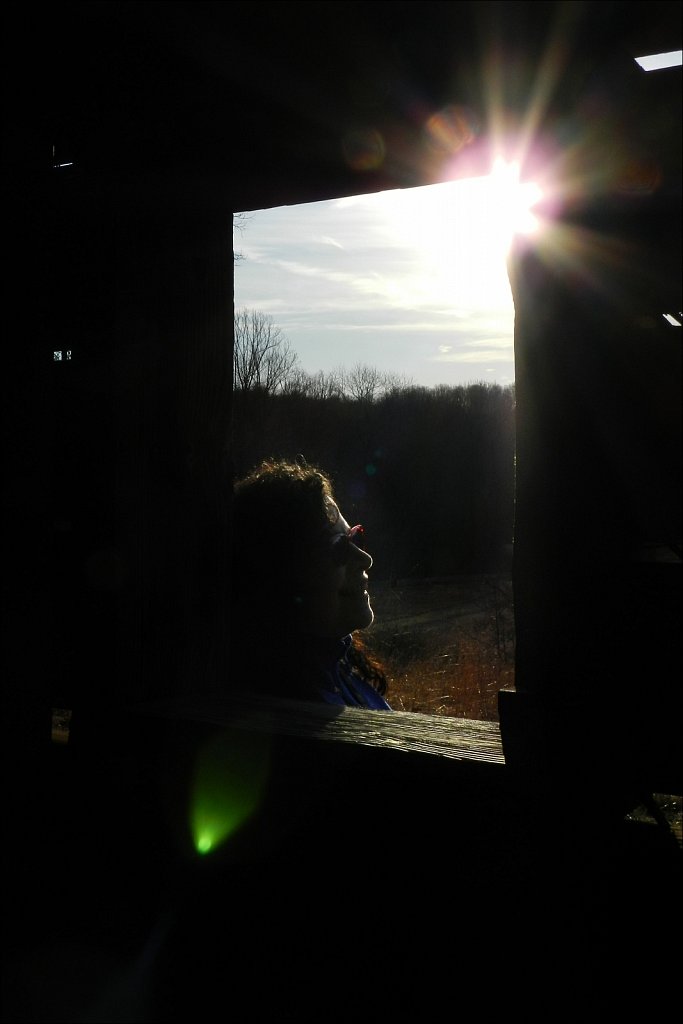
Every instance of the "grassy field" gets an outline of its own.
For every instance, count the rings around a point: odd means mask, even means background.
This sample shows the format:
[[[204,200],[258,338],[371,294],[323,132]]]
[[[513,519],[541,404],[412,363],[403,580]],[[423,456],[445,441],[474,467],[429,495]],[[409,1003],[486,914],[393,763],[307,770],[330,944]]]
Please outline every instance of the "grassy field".
[[[509,575],[481,575],[434,580],[386,582],[373,583],[370,588],[375,621],[364,634],[368,647],[382,660],[389,682],[388,699],[394,709],[490,721],[498,721],[497,693],[502,688],[514,689],[514,632],[512,583]]]

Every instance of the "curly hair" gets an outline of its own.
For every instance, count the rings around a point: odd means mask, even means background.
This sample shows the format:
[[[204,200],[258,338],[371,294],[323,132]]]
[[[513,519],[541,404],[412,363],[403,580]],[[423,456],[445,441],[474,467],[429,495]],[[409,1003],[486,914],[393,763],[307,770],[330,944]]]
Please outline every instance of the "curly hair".
[[[331,516],[332,483],[317,467],[281,460],[265,460],[234,485],[233,522],[233,571],[241,607],[247,598],[256,599],[261,618],[272,619],[271,628],[278,623],[288,629],[292,627],[295,608],[292,595],[296,592],[301,560],[298,538],[312,542]]]
[[[262,462],[234,485],[234,508],[236,524],[242,529],[257,531],[289,529],[290,536],[295,529],[315,528],[320,526],[320,512],[330,519],[330,506],[326,500],[333,497],[331,480],[317,467],[297,462],[269,459]]]

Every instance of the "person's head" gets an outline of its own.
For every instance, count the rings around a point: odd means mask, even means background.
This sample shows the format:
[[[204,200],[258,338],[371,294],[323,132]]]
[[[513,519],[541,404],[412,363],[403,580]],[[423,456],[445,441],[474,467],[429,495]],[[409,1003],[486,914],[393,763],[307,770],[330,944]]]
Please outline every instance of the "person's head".
[[[251,636],[262,634],[274,637],[290,633],[317,638],[338,638],[371,625],[373,614],[366,586],[373,558],[364,550],[362,527],[351,527],[336,504],[330,480],[318,467],[268,459],[236,483],[234,488],[233,551],[233,592],[238,621],[248,625]]]

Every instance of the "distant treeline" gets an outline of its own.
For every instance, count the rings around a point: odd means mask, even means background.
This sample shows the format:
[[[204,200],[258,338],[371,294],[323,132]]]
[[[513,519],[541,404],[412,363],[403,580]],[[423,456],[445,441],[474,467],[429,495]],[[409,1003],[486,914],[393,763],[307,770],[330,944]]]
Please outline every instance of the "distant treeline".
[[[319,466],[332,477],[338,499],[347,520],[365,525],[368,548],[376,561],[373,573],[377,579],[438,577],[462,573],[495,571],[508,568],[513,534],[515,431],[515,388],[483,383],[429,388],[394,384],[365,398],[331,393],[324,396],[294,387],[276,391],[261,387],[235,388],[233,396],[233,457],[236,474],[241,475],[264,457],[298,457]]]

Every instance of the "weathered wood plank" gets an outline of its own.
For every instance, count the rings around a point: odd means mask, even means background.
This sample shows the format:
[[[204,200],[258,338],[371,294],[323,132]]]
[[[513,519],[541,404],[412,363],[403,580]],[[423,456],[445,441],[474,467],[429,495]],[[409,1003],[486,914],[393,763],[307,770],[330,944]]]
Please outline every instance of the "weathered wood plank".
[[[130,710],[138,714],[281,735],[417,753],[463,761],[473,761],[505,765],[499,723],[397,711],[388,713],[302,701],[257,697],[249,695],[232,696],[224,698],[185,698],[139,705]]]

